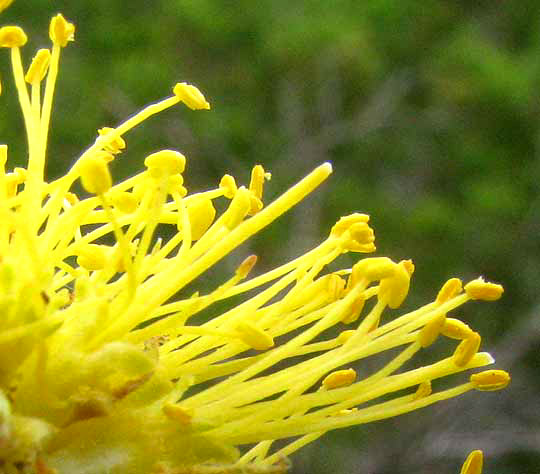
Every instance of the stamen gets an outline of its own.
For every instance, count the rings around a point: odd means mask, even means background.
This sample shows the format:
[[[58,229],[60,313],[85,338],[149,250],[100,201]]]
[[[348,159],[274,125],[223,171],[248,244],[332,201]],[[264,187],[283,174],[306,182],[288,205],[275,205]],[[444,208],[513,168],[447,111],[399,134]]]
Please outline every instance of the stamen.
[[[475,450],[470,453],[462,467],[460,474],[481,474],[483,466],[483,453],[479,450]]]

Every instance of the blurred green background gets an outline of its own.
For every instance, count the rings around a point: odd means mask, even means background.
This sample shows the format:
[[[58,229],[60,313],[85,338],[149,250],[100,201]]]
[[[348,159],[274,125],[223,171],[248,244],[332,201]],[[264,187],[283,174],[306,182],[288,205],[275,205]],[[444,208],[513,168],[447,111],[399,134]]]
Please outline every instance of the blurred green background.
[[[261,256],[261,269],[268,268],[312,247],[326,236],[331,225],[341,216],[355,211],[369,212],[377,237],[378,255],[413,259],[416,267],[408,308],[431,300],[442,283],[452,275],[468,279],[481,275],[505,285],[505,298],[494,304],[468,305],[459,315],[483,335],[483,345],[513,377],[512,385],[503,392],[475,393],[391,420],[331,433],[293,456],[294,473],[456,473],[469,450],[482,449],[487,457],[485,473],[540,473],[540,296],[540,223],[539,162],[540,10],[539,1],[345,0],[324,1],[112,0],[74,1],[16,0],[0,21],[21,24],[32,38],[23,53],[28,62],[38,47],[48,47],[48,18],[60,11],[77,26],[76,43],[64,49],[54,111],[48,174],[56,178],[96,136],[97,127],[115,125],[147,103],[168,95],[176,80],[197,84],[212,104],[211,112],[193,112],[177,106],[127,135],[128,149],[115,163],[114,175],[118,180],[142,168],[145,155],[160,148],[178,148],[189,158],[185,177],[190,190],[210,188],[227,171],[246,184],[252,164],[261,163],[274,174],[267,188],[267,201],[325,160],[333,162],[335,172],[330,180],[309,199],[243,248],[242,253],[254,252]],[[0,73],[4,92],[0,100],[0,136],[18,165],[25,163],[25,145],[6,53],[0,59]],[[345,265],[355,261],[346,256]]]

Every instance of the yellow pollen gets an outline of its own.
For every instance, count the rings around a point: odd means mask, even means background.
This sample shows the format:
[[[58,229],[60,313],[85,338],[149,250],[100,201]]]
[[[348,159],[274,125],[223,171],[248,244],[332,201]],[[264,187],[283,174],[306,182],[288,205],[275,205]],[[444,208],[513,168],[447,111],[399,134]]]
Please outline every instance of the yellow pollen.
[[[444,336],[454,339],[461,340],[466,339],[470,335],[472,331],[470,327],[465,323],[460,320],[453,318],[446,318],[444,325],[441,332]]]
[[[460,279],[456,278],[451,278],[443,285],[438,294],[436,300],[437,304],[442,304],[451,299],[457,295],[462,292],[462,283]]]
[[[464,289],[466,293],[471,299],[475,300],[490,301],[494,301],[499,299],[504,291],[503,287],[501,285],[484,281],[482,277],[481,277],[466,284]]]
[[[205,98],[198,88],[192,85],[182,82],[184,83],[178,83],[174,86],[173,91],[174,95],[181,101],[186,105],[193,110],[210,109],[210,105]]]
[[[27,41],[27,37],[21,27],[15,26],[7,26],[0,28],[0,47],[11,48],[15,48],[23,46]]]
[[[483,466],[483,454],[481,450],[476,450],[471,452],[464,463],[460,472],[460,474],[481,474]]]
[[[64,18],[62,14],[58,14],[53,17],[50,23],[49,32],[49,36],[54,45],[58,45],[62,47],[66,47],[69,41],[74,41],[75,26]]]
[[[346,369],[344,370],[340,370],[333,372],[326,376],[322,382],[322,386],[327,390],[331,390],[334,389],[348,386],[355,382],[357,375],[355,369]]]
[[[243,342],[252,348],[259,351],[264,351],[274,347],[274,342],[272,337],[267,333],[248,321],[242,321],[236,328],[240,338]]]
[[[438,315],[426,324],[419,333],[418,340],[420,344],[424,349],[428,347],[435,342],[445,324],[446,318],[446,314],[443,313]]]
[[[453,361],[456,366],[462,367],[469,363],[470,361],[478,351],[481,341],[481,337],[478,333],[473,331],[458,345],[453,355]]]
[[[234,177],[226,173],[222,178],[218,186],[224,191],[224,196],[229,199],[233,198],[237,191],[237,186]]]
[[[32,61],[24,80],[29,84],[38,83],[43,80],[48,69],[51,55],[49,49],[39,49]]]
[[[112,185],[112,180],[107,163],[113,158],[112,155],[106,152],[100,152],[93,155],[85,157],[78,163],[82,186],[88,192],[94,194],[102,194],[109,190]]]
[[[493,369],[470,375],[470,380],[476,390],[483,391],[496,391],[505,388],[509,384],[511,379],[509,374],[503,370]]]

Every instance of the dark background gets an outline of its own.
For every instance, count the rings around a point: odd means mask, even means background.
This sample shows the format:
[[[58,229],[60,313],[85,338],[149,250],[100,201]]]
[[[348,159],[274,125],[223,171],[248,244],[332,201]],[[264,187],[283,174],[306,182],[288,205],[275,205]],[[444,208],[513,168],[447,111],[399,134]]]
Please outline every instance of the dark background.
[[[399,418],[331,433],[294,455],[294,473],[456,473],[469,450],[482,449],[487,457],[485,473],[540,473],[540,325],[539,304],[540,216],[539,171],[540,2],[536,0],[509,1],[375,0],[295,1],[287,0],[219,0],[89,1],[16,0],[0,19],[1,23],[22,25],[31,38],[23,52],[26,65],[38,47],[48,47],[48,18],[60,11],[77,26],[76,42],[63,51],[52,123],[48,176],[57,178],[94,138],[98,127],[115,125],[148,103],[168,95],[176,80],[197,84],[212,104],[211,112],[193,112],[177,106],[126,135],[129,150],[116,160],[113,172],[117,180],[141,170],[145,154],[163,148],[180,148],[189,159],[185,177],[190,190],[209,189],[227,172],[248,183],[251,165],[261,163],[274,174],[267,191],[267,201],[323,161],[332,161],[335,170],[331,179],[309,199],[242,249],[261,256],[261,269],[269,268],[312,247],[327,235],[328,229],[340,216],[356,211],[371,213],[379,255],[414,259],[416,270],[407,309],[431,300],[444,280],[456,275],[466,280],[481,275],[505,285],[504,298],[495,304],[469,304],[458,314],[483,335],[483,347],[497,358],[497,367],[511,371],[513,384],[503,392],[475,393]],[[0,101],[0,137],[10,145],[11,164],[24,164],[26,147],[6,50],[0,58],[0,75],[4,91]],[[355,261],[346,256],[344,266]]]

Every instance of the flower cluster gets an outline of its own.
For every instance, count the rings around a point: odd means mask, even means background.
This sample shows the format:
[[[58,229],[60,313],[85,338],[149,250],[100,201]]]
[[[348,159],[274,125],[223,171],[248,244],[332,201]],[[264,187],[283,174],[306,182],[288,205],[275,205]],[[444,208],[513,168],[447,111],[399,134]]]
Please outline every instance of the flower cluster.
[[[284,472],[290,454],[330,430],[396,416],[472,390],[498,390],[509,383],[509,374],[500,370],[479,371],[457,385],[441,388],[438,379],[493,363],[491,355],[479,351],[481,335],[449,313],[470,300],[494,301],[502,295],[502,287],[479,278],[464,285],[457,277],[449,280],[430,304],[389,319],[384,309],[398,309],[406,298],[414,265],[410,260],[395,262],[385,257],[362,258],[350,268],[328,272],[328,265],[344,253],[374,253],[374,234],[366,214],[356,213],[340,218],[321,245],[265,274],[249,277],[258,258],[249,255],[226,281],[211,291],[184,295],[185,288],[224,257],[309,194],[331,174],[331,164],[324,163],[266,207],[263,203],[263,184],[272,176],[260,165],[253,166],[249,186],[238,186],[234,177],[226,174],[214,189],[189,194],[184,182],[186,159],[178,150],[160,150],[144,158],[145,171],[114,185],[108,164],[126,150],[125,134],[151,116],[181,102],[193,110],[211,108],[199,90],[186,82],[175,85],[171,96],[150,105],[118,126],[101,128],[94,143],[85,150],[63,177],[49,183],[44,176],[50,118],[61,50],[74,39],[75,26],[57,14],[50,23],[51,49],[40,49],[25,73],[20,51],[28,39],[19,26],[0,27],[0,46],[10,50],[15,82],[28,138],[28,166],[7,171],[8,146],[0,145],[0,333],[0,469],[7,473],[102,474]],[[457,341],[449,356],[424,367],[411,361],[418,352],[426,350],[441,336]],[[357,372],[352,364],[381,354],[387,358],[378,368]],[[217,217],[215,200],[229,201],[227,209]],[[217,312],[215,302],[233,301],[225,312]],[[87,195],[76,195],[71,188],[79,181]],[[169,226],[168,239],[157,235],[163,226]],[[274,440],[286,441],[274,449]]]

